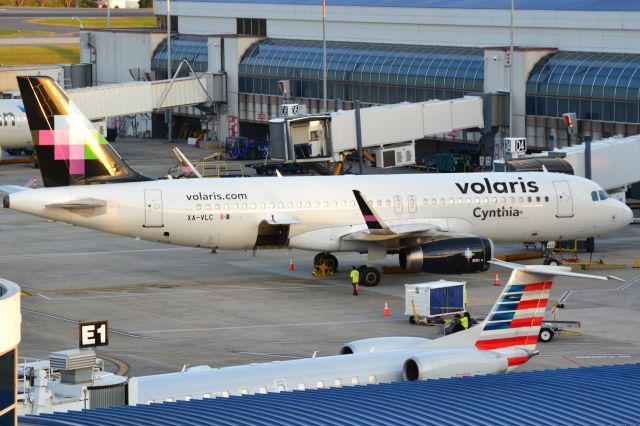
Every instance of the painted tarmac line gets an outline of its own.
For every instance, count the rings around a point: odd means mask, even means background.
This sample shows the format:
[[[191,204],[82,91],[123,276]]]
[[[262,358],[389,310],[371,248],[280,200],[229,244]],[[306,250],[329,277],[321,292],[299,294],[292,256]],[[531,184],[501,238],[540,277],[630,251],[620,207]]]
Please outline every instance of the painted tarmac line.
[[[624,283],[615,289],[618,291],[622,291],[625,290],[638,283],[639,281],[640,283],[640,275],[639,275]]]
[[[80,321],[75,320],[59,316],[29,309],[25,308],[22,308],[21,311],[54,319],[69,323],[75,324],[79,324]],[[111,328],[110,327],[109,333],[120,335],[128,337],[140,339],[144,339],[148,338],[148,337],[135,334]]]
[[[68,253],[62,253],[58,252],[54,253],[27,254],[23,255],[18,255],[0,256],[0,260],[13,260],[18,259],[41,258],[69,257],[74,256],[88,256],[99,255],[140,253],[157,252],[184,251],[190,251],[201,250],[201,249],[186,247],[175,247],[170,248],[146,249],[129,250],[107,251],[76,252]]]
[[[301,359],[304,357],[286,355],[282,354],[268,353],[253,352],[243,351],[239,351],[235,353],[246,355],[256,355],[270,357],[278,358],[297,359]]]
[[[153,330],[132,331],[133,334],[158,334],[167,333],[190,332],[200,332],[223,331],[231,330],[252,329],[277,328],[284,327],[311,327],[318,326],[339,325],[358,324],[365,323],[402,322],[406,322],[406,319],[381,319],[377,320],[366,320],[344,321],[338,321],[299,323],[268,324],[260,325],[229,326],[223,327],[196,328]]]

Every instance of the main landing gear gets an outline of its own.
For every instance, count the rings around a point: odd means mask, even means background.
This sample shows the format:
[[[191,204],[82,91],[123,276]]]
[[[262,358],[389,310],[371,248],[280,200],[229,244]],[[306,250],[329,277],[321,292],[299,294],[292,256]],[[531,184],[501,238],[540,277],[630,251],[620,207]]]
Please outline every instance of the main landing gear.
[[[370,267],[366,265],[362,265],[358,267],[360,280],[359,283],[366,287],[373,287],[378,285],[380,281],[381,277],[381,273],[378,269],[374,267]]]
[[[333,255],[329,253],[319,253],[314,257],[313,264],[313,276],[330,276],[337,272],[338,266],[338,259]],[[381,279],[381,272],[377,268],[364,265],[358,267],[360,279],[360,285],[367,287],[373,287],[378,285]]]

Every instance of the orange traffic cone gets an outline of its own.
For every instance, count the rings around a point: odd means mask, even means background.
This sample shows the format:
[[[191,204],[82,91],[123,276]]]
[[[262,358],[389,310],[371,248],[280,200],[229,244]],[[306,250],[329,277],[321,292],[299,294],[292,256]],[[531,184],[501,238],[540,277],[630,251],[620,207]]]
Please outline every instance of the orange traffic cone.
[[[295,269],[294,262],[293,263],[293,258],[290,258],[289,270],[292,271],[296,270]]]
[[[390,316],[390,312],[388,302],[385,302],[383,313],[384,318],[385,317],[389,317]]]
[[[501,282],[500,284],[500,278],[498,273],[496,273],[495,276],[494,286],[500,286]]]

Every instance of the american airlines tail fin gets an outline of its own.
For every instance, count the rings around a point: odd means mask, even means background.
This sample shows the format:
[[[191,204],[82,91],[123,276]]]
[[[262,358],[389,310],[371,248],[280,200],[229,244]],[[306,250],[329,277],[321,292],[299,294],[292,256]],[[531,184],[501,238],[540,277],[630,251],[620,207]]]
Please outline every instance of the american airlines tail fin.
[[[490,350],[504,352],[517,349],[523,351],[523,356],[509,358],[509,365],[513,366],[526,362],[535,352],[539,332],[548,305],[550,292],[552,288],[552,277],[557,276],[565,276],[577,278],[607,280],[616,278],[577,273],[571,272],[569,267],[534,265],[528,266],[495,260],[491,260],[493,264],[512,269],[511,275],[503,290],[488,315],[482,323],[467,330],[437,339],[438,346],[473,346],[480,350]]]
[[[44,184],[47,187],[150,180],[131,169],[84,115],[66,95],[52,78],[39,77],[17,77],[17,78]]]

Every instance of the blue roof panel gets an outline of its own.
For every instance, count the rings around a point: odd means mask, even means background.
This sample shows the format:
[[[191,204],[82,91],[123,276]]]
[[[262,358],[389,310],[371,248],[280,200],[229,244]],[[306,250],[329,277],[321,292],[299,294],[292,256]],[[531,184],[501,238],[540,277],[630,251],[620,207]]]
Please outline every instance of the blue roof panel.
[[[511,424],[526,425],[573,425],[640,424],[640,400],[636,396],[640,390],[640,363],[611,366],[542,371],[411,382],[302,391],[135,406],[21,417],[30,424],[57,426],[166,424],[181,425],[284,425],[295,424],[316,425],[339,424],[364,425],[449,425],[472,424],[497,425]]]
[[[326,0],[327,7],[336,6],[379,7],[435,8],[458,9],[510,9],[511,0]],[[607,0],[517,0],[516,5],[516,10],[564,10],[587,11],[640,11],[640,3],[636,0],[619,0],[615,1]],[[175,0],[173,1],[243,4],[271,4],[317,6],[321,4],[321,0]]]

